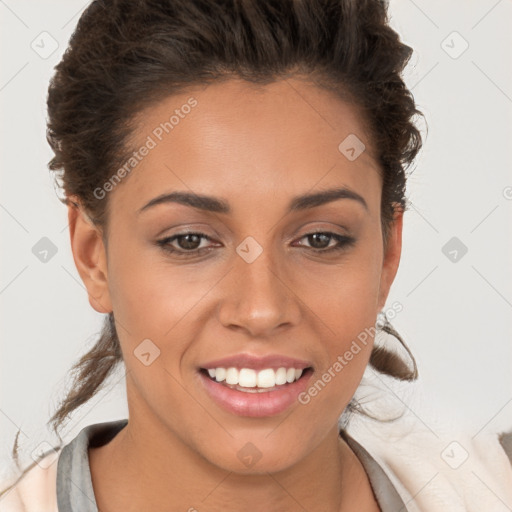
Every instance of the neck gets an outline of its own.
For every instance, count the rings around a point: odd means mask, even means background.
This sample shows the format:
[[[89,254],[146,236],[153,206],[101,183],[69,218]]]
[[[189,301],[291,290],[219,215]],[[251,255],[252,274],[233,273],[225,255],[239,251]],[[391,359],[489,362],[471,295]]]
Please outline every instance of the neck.
[[[225,511],[228,503],[230,510],[243,510],[250,504],[253,512],[292,511],[307,511],[340,512],[353,510],[356,502],[360,511],[379,511],[362,465],[345,441],[339,435],[334,427],[308,456],[283,471],[244,474],[228,471],[215,465],[188,446],[155,417],[148,414],[130,415],[129,423],[106,445],[89,449],[91,473],[98,509],[107,512],[122,510],[129,512],[137,510],[169,510],[169,504],[173,504],[173,510],[193,511],[206,510],[213,512]]]

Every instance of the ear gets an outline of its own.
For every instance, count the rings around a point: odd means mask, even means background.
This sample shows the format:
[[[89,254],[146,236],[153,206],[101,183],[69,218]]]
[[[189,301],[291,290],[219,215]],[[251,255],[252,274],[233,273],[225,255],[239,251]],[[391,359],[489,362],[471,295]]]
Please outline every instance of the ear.
[[[384,308],[391,286],[398,270],[401,255],[402,243],[403,209],[397,204],[395,204],[395,210],[394,219],[390,225],[389,229],[388,242],[383,258],[383,265],[380,284],[378,302],[378,313]]]
[[[74,261],[79,274],[87,290],[90,305],[99,313],[111,313],[112,308],[108,285],[106,252],[100,230],[94,225],[76,199],[72,198],[68,206],[68,216],[71,245]]]

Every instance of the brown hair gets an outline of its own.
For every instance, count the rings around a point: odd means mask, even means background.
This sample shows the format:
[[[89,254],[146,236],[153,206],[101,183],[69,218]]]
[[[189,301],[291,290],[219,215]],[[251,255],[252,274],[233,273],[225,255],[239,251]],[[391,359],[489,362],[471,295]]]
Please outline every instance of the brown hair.
[[[376,150],[383,180],[381,211],[384,245],[396,209],[408,209],[405,195],[406,171],[422,146],[421,135],[412,118],[421,114],[400,75],[413,52],[389,25],[386,2],[379,0],[103,0],[92,2],[83,13],[49,85],[47,139],[54,153],[48,167],[56,173],[56,182],[64,191],[63,203],[83,207],[107,241],[109,199],[100,199],[94,194],[131,155],[130,138],[137,115],[163,98],[184,91],[189,87],[237,77],[261,85],[294,76],[302,77],[350,102],[358,108]],[[49,421],[55,432],[70,413],[89,400],[102,386],[122,359],[113,313],[106,315],[104,327],[96,343],[70,370],[75,376],[71,389]],[[374,346],[369,363],[377,370],[400,380],[414,380],[417,376],[416,361],[398,334],[387,321],[381,330],[397,337],[410,355],[412,369],[397,355],[382,346]],[[346,411],[359,409],[353,400]],[[13,455],[17,458],[16,442]]]

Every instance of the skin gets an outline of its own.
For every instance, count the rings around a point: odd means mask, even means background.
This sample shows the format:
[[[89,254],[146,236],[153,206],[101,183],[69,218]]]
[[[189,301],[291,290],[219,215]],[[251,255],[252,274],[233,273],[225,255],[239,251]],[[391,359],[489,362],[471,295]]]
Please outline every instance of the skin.
[[[315,368],[310,383],[320,378],[361,332],[374,326],[378,312],[383,309],[400,261],[403,212],[397,211],[384,253],[380,212],[382,183],[371,142],[354,106],[307,82],[294,77],[258,88],[237,79],[171,97],[144,111],[134,135],[134,148],[143,144],[150,132],[193,95],[199,103],[104,200],[110,201],[108,246],[80,208],[69,207],[70,236],[75,263],[88,292],[91,306],[100,313],[114,312],[126,369],[129,424],[105,446],[88,450],[97,504],[102,512],[146,510],[246,510],[249,502],[251,511],[346,511],[350,510],[379,511],[366,474],[355,454],[337,434],[337,420],[357,389],[372,350],[373,339],[306,405],[297,403],[282,414],[263,418],[240,417],[218,407],[203,390],[196,368],[203,362],[242,352],[259,355],[277,353],[309,360]],[[216,196],[230,202],[232,214],[204,212],[176,203],[160,204],[140,214],[136,211],[157,195],[178,190]],[[287,213],[288,202],[297,195],[344,186],[364,197],[367,209],[353,199],[340,199],[303,211]],[[209,253],[183,257],[167,253],[155,242],[188,229],[206,234],[199,246],[213,248]],[[334,238],[316,242],[306,235],[316,230],[355,237],[355,244],[327,254],[315,251],[338,245]],[[366,144],[366,150],[352,163],[337,149],[340,142],[353,132]],[[160,349],[160,355],[147,367],[132,352],[147,337]],[[234,250],[249,235],[264,249],[256,260],[249,264]],[[244,467],[236,453],[249,441],[263,454],[254,467]],[[186,238],[172,241],[175,250],[187,251]]]

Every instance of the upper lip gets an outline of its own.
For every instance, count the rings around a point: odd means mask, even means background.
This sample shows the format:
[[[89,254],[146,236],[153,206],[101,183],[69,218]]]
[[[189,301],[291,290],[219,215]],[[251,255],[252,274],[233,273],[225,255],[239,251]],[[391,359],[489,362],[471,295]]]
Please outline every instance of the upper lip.
[[[270,354],[263,356],[259,356],[246,353],[241,353],[219,359],[213,360],[200,365],[200,368],[207,369],[212,369],[220,367],[225,368],[233,367],[238,368],[248,368],[258,370],[269,368],[277,369],[281,367],[289,368],[304,369],[313,365],[308,361],[279,354]]]

